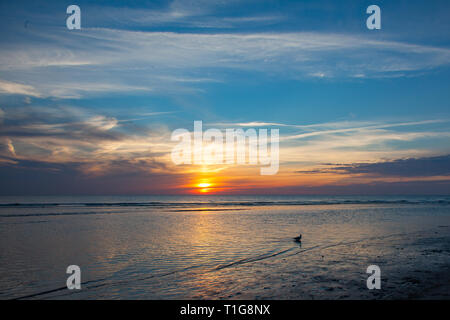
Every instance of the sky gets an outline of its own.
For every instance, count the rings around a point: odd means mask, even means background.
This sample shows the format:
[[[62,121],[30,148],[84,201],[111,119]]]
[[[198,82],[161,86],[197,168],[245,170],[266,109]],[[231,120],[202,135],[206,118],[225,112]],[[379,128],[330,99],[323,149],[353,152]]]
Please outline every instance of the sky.
[[[218,1],[210,0],[174,1],[6,1],[0,0],[0,195],[169,194],[450,194],[450,5],[449,1],[324,1]],[[175,144],[171,139],[172,132],[180,127],[192,131],[196,120],[202,120],[204,128],[279,129],[280,139],[279,171],[273,175],[260,175],[260,166],[247,164],[175,165],[170,157]],[[373,3],[381,7],[381,30],[368,30],[366,8]],[[66,8],[73,3],[81,8],[81,30],[68,30]]]

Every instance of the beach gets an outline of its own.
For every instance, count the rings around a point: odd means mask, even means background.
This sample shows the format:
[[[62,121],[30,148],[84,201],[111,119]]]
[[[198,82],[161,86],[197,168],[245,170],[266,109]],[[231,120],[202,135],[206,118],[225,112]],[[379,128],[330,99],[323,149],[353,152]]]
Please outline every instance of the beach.
[[[418,197],[306,196],[177,196],[93,197],[2,197],[0,201],[0,299],[308,299],[448,299],[450,291],[450,198],[435,196]],[[81,290],[67,290],[66,285],[66,267],[77,264],[81,270]],[[366,269],[370,265],[378,265],[381,271],[381,289],[368,290]],[[301,233],[301,244],[292,240]]]

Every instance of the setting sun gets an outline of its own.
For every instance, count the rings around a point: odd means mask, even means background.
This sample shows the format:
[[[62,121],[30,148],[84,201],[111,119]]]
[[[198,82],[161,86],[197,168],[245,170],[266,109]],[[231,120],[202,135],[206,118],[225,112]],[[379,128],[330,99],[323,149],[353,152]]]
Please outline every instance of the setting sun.
[[[213,184],[207,181],[208,180],[203,180],[203,182],[198,183],[197,182],[196,187],[199,188],[198,192],[203,193],[207,193],[211,190],[210,188],[212,185]]]

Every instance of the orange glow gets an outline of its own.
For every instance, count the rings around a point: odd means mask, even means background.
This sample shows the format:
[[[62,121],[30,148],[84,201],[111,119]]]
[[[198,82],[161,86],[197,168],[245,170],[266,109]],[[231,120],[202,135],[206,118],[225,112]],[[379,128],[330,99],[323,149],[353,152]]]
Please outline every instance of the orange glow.
[[[201,183],[197,184],[197,187],[202,188],[207,188],[211,186],[211,184],[209,183]]]
[[[208,193],[210,190],[209,186],[210,188],[212,185],[212,184],[204,180],[203,181],[203,182],[197,184],[196,186],[201,189],[198,191],[201,193]]]

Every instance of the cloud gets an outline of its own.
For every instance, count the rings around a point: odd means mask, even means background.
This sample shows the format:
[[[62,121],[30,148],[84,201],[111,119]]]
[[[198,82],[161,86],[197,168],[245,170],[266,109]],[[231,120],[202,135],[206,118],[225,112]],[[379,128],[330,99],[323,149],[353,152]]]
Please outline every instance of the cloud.
[[[170,171],[167,167],[167,160],[171,147],[170,135],[167,129],[162,125],[149,127],[136,124],[133,119],[120,120],[114,117],[96,114],[87,109],[68,107],[49,107],[25,106],[5,110],[3,118],[4,122],[0,128],[0,138],[2,142],[0,150],[0,157],[7,159],[14,155],[16,160],[25,160],[50,163],[78,163],[77,169],[86,174],[94,174],[99,175],[122,171],[128,171],[132,172],[139,169],[143,172],[154,171]],[[157,113],[147,115],[155,117]]]
[[[371,40],[358,35],[315,32],[239,33],[187,33],[132,31],[102,28],[84,28],[81,32],[68,34],[59,30],[35,35],[41,42],[23,42],[20,47],[10,46],[0,49],[0,69],[8,81],[3,83],[3,93],[12,92],[37,96],[51,96],[63,98],[78,98],[88,95],[103,95],[116,92],[168,92],[192,90],[205,83],[227,81],[227,73],[223,70],[237,70],[241,72],[253,72],[290,79],[315,78],[377,78],[420,74],[450,64],[450,50],[445,48],[412,44],[393,41]]]
[[[5,154],[9,156],[16,157],[15,149],[11,139],[7,138],[2,138],[4,139],[0,139],[0,154]]]
[[[326,124],[322,124],[318,127],[316,126],[293,126],[291,127],[306,129],[308,132],[291,135],[282,138],[282,140],[286,140],[303,139],[317,136],[334,134],[357,133],[355,132],[364,133],[379,133],[376,139],[380,138],[382,133],[386,133],[389,128],[393,129],[397,127],[426,125],[431,124],[449,122],[448,120],[440,119],[434,120],[415,121],[395,122],[397,123],[373,122],[370,123],[366,122],[362,123],[354,122],[345,122]],[[387,139],[397,139],[401,140],[404,139],[408,140],[414,137],[415,134],[410,132],[405,132],[401,133],[396,133],[396,135],[388,134]],[[426,133],[422,133],[422,135],[426,135]]]
[[[0,93],[7,94],[13,94],[26,95],[36,97],[40,97],[41,95],[33,86],[2,80],[0,80]]]
[[[20,160],[14,159],[14,161],[4,162],[0,166],[0,176],[5,183],[0,183],[0,194],[5,195],[52,195],[97,194],[101,195],[108,194],[131,194],[135,195],[146,194],[176,193],[177,191],[174,185],[180,185],[186,177],[175,172],[167,173],[161,172],[158,163],[149,161],[138,165],[125,161],[115,163],[114,165],[123,169],[99,175],[89,172],[83,175],[83,167],[86,163],[71,162],[63,163],[29,160]],[[145,166],[148,170],[141,170]]]
[[[260,13],[248,16],[239,13],[235,16],[227,16],[223,14],[226,10],[246,2],[241,0],[216,1],[210,0],[205,1],[201,0],[191,0],[189,1],[171,1],[167,3],[159,4],[155,3],[147,7],[110,7],[112,6],[93,7],[92,10],[102,11],[102,15],[97,15],[95,20],[98,25],[112,25],[123,28],[142,28],[157,27],[161,28],[180,27],[191,29],[228,29],[242,27],[250,24],[252,27],[269,25],[284,20],[285,16],[278,14],[274,14]]]
[[[249,128],[265,128],[272,129],[277,127],[280,131],[280,160],[283,166],[291,168],[309,167],[305,170],[316,170],[310,167],[325,162],[346,162],[383,161],[401,158],[416,157],[424,157],[429,155],[446,153],[450,150],[441,149],[443,145],[448,145],[450,138],[450,133],[448,129],[448,119],[438,119],[399,121],[385,120],[362,121],[350,120],[306,124],[284,123],[274,123],[258,121],[244,122],[225,122],[209,124],[204,123],[204,127],[234,128],[238,127]]]
[[[45,93],[42,94],[49,97],[55,97],[67,99],[76,99],[81,98],[87,94],[102,94],[124,92],[130,93],[131,92],[150,92],[154,90],[149,86],[135,86],[118,83],[112,83],[108,81],[98,82],[83,81],[78,83],[70,82],[64,82],[57,84],[53,83],[48,85],[41,86],[41,90]]]
[[[389,161],[370,163],[358,163],[338,165],[330,165],[323,169],[319,169],[308,171],[296,171],[299,173],[327,173],[350,174],[362,174],[372,176],[414,177],[445,176],[450,176],[450,154],[441,156],[418,158],[398,159],[393,161]]]

